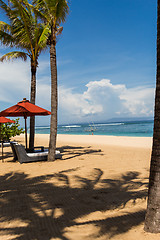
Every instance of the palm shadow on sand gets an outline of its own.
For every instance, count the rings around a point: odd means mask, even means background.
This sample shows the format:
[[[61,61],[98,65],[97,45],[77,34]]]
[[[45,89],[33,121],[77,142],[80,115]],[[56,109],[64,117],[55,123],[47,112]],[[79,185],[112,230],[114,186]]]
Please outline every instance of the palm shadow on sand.
[[[92,146],[84,147],[78,146],[80,147],[74,146],[70,146],[66,145],[68,146],[63,146],[57,149],[63,154],[63,159],[61,160],[66,160],[71,159],[77,157],[82,157],[89,154],[99,155],[100,156],[104,155],[101,150],[102,149],[94,149],[90,147]]]
[[[13,155],[11,151],[10,147],[5,148],[7,147],[5,147],[3,151],[4,151],[3,154],[3,158],[2,155],[2,148],[0,151],[0,161],[2,161],[2,162],[6,160],[8,161],[8,158],[11,158]]]
[[[89,214],[99,211],[113,210],[119,208],[123,208],[129,200],[145,199],[147,195],[147,186],[146,179],[141,179],[138,172],[128,172],[117,179],[102,179],[103,173],[102,169],[94,168],[89,178],[83,178],[77,175],[76,174],[77,168],[75,169],[71,169],[54,174],[30,178],[28,175],[18,172],[11,172],[0,177],[0,192],[1,196],[0,201],[0,216],[1,222],[8,222],[7,227],[0,227],[0,235],[6,234],[12,238],[9,239],[24,240],[49,240],[53,238],[58,238],[64,240],[70,239],[65,235],[66,228],[81,226],[81,230],[89,224],[91,224],[99,227],[99,231],[96,236],[89,236],[93,239],[98,239],[98,237],[108,234],[111,236],[129,231],[133,226],[137,226],[144,221],[144,216],[145,212],[142,210],[132,213],[126,213],[121,216],[115,216],[100,220],[86,221],[82,220],[78,221],[75,219],[80,219]],[[75,180],[78,184],[79,187],[72,187],[70,184],[70,178],[68,174],[72,172],[74,173]],[[19,224],[12,226],[12,221],[19,221]],[[96,189],[96,184],[101,184],[102,187]],[[55,213],[60,212],[58,216]],[[60,184],[56,184],[57,180]]]

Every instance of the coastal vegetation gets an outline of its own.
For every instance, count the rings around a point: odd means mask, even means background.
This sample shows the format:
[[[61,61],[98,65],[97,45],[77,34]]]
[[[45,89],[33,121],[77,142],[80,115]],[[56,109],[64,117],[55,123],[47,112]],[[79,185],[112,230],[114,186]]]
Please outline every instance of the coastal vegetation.
[[[14,120],[14,123],[7,123],[1,124],[1,140],[6,141],[10,141],[12,136],[13,137],[14,137],[23,133],[24,133],[24,132],[23,128],[20,128],[19,120],[18,118]]]
[[[68,2],[65,0],[34,0],[35,11],[42,20],[47,26],[50,30],[50,33],[48,37],[48,44],[50,47],[50,58],[51,80],[51,111],[50,132],[50,137],[49,148],[48,161],[54,161],[55,159],[56,142],[57,132],[57,112],[58,104],[57,83],[57,69],[56,50],[57,36],[61,34],[63,29],[63,27],[59,25],[65,22],[67,16],[69,11]]]
[[[49,161],[55,160],[56,139],[57,133],[57,107],[58,103],[57,96],[57,73],[56,50],[57,36],[61,34],[63,29],[60,25],[65,22],[67,15],[69,11],[68,2],[65,0],[48,0],[50,1],[42,0],[34,0],[31,5],[27,0],[20,1],[18,0],[12,0],[8,1],[8,5],[5,1],[0,0],[0,7],[5,13],[8,18],[9,23],[1,21],[0,24],[0,40],[3,45],[15,48],[21,49],[23,51],[13,51],[6,54],[0,58],[1,61],[7,60],[11,60],[15,59],[20,58],[26,61],[28,56],[30,57],[31,65],[31,82],[30,99],[31,103],[35,104],[36,94],[36,73],[38,65],[38,58],[41,52],[49,45],[50,47],[50,57],[51,79],[51,113],[49,153],[48,158]],[[30,121],[30,136],[29,147],[33,148],[34,144],[35,124],[35,118],[31,116]]]
[[[29,5],[27,1],[10,0],[7,5],[4,1],[0,0],[0,5],[1,9],[5,12],[8,20],[7,22],[0,21],[0,40],[2,44],[16,49],[20,49],[22,51],[15,50],[4,55],[0,59],[0,61],[9,60],[20,58],[26,62],[28,56],[30,58],[31,72],[31,78],[30,99],[31,103],[35,104],[36,96],[36,73],[38,65],[38,58],[40,54],[47,46],[47,38],[49,31],[48,27],[44,23],[38,22],[37,16],[34,13],[33,8]],[[30,117],[30,141],[29,145],[32,149],[34,145],[35,121],[35,117]]]

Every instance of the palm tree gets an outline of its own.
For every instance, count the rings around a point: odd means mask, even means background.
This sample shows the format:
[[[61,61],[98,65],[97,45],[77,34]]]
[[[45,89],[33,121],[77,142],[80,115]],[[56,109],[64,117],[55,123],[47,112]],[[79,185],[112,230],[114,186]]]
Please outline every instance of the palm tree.
[[[49,32],[49,28],[43,23],[38,22],[37,16],[33,12],[32,8],[26,0],[21,1],[17,0],[10,0],[9,5],[7,5],[1,0],[0,1],[0,6],[5,12],[8,17],[9,24],[1,21],[0,24],[0,40],[2,44],[17,48],[22,49],[22,51],[13,51],[6,54],[0,58],[0,61],[9,60],[19,58],[21,58],[26,61],[28,56],[30,58],[31,66],[31,82],[30,99],[31,103],[35,104],[36,94],[36,73],[38,65],[38,58],[40,54],[47,46],[47,41]],[[31,116],[30,121],[30,136],[29,147],[32,148],[34,147],[35,119],[35,118]]]
[[[63,28],[64,27],[60,27],[60,24],[64,22],[69,11],[68,2],[65,0],[34,0],[33,4],[35,5],[35,11],[48,26],[50,29],[50,33],[51,33],[48,39],[48,43],[50,46],[50,57],[51,79],[51,112],[50,133],[50,137],[49,148],[48,161],[52,161],[55,160],[56,141],[57,133],[57,108],[58,104],[57,95],[57,71],[56,52],[56,48],[57,36],[62,32]]]
[[[148,202],[146,215],[145,222],[144,230],[148,232],[156,233],[160,233],[160,0],[158,0],[158,9],[157,30],[157,66],[156,87],[155,108],[154,124],[153,143],[151,161],[150,172],[149,183]]]

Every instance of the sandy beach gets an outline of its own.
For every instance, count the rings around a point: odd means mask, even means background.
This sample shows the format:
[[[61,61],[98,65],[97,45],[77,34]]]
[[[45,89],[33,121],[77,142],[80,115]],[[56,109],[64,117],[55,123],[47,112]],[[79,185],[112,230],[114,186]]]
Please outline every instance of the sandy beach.
[[[61,160],[57,160],[53,162],[38,162],[23,164],[12,161],[13,157],[10,147],[5,148],[5,157],[4,162],[0,161],[0,240],[12,240],[10,239],[35,240],[95,240],[93,239],[104,240],[110,239],[117,240],[156,240],[160,239],[160,234],[152,234],[144,232],[143,227],[146,207],[149,170],[152,142],[152,138],[148,137],[144,138],[101,136],[58,135],[57,144],[57,148],[61,151],[63,156]],[[49,135],[41,135],[37,134],[35,141],[36,146],[42,145],[48,148]],[[24,143],[24,135],[13,138],[21,143]]]

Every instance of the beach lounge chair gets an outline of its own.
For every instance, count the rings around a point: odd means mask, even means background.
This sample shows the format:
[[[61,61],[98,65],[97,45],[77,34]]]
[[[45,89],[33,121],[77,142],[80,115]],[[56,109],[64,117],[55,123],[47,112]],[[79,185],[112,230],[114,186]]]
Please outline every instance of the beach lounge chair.
[[[13,154],[13,159],[14,161],[18,160],[18,159],[15,149],[14,145],[19,143],[15,142],[10,142],[10,144]]]
[[[17,143],[19,142],[11,141],[10,144],[13,154],[13,159],[14,161],[18,160],[17,154],[15,148],[15,144],[19,144]],[[34,150],[30,152],[38,153],[36,152],[42,152],[46,151],[43,146],[38,146],[40,147],[34,147]],[[31,149],[27,149],[26,152],[29,153],[30,151],[29,150]],[[48,149],[47,150],[48,152]]]
[[[20,144],[13,144],[18,160],[20,163],[24,163],[38,161],[46,161],[48,156],[48,151],[32,153],[27,153],[24,146]],[[62,157],[59,150],[58,152],[56,149],[56,159],[61,159]]]
[[[35,147],[31,149],[32,148],[27,148],[26,151],[28,153],[43,152],[47,150],[44,149],[44,146],[37,146]]]
[[[3,142],[3,147],[10,147],[10,142]],[[1,148],[2,144],[0,141],[0,146]]]

